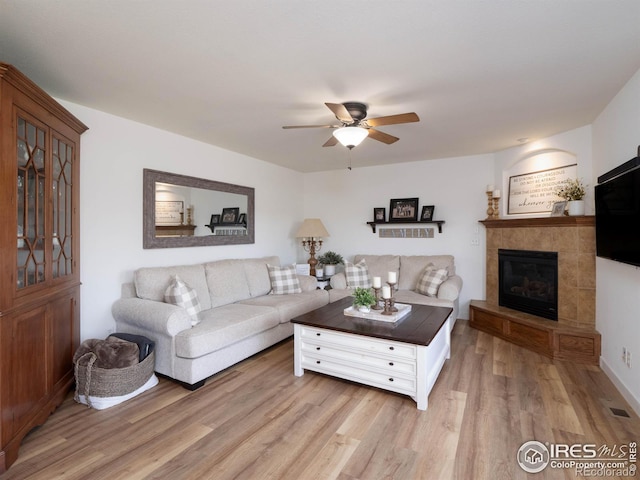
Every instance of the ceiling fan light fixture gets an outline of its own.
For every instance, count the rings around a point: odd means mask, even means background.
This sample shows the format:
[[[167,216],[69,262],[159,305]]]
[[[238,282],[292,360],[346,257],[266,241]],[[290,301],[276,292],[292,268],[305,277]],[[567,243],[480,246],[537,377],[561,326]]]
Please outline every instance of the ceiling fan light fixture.
[[[348,126],[346,127],[338,128],[333,132],[333,136],[344,146],[350,149],[359,145],[368,135],[368,131],[366,128],[355,126]]]

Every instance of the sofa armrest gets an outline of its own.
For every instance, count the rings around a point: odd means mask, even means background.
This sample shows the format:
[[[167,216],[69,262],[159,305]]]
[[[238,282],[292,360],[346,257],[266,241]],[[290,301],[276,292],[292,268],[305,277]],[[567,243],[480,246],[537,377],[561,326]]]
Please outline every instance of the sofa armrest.
[[[330,284],[332,289],[345,289],[347,288],[346,277],[344,272],[339,272],[332,276],[330,280]]]
[[[317,290],[318,286],[317,278],[315,276],[305,275],[298,275],[299,280],[302,292],[307,292]]]
[[[191,328],[191,318],[184,308],[170,304],[156,301],[137,298],[125,298],[115,301],[112,307],[112,314],[117,323],[122,322],[143,329],[172,337],[183,330],[187,330]]]
[[[455,301],[459,296],[463,283],[462,278],[457,275],[451,276],[441,284],[438,290],[437,298],[446,300]]]

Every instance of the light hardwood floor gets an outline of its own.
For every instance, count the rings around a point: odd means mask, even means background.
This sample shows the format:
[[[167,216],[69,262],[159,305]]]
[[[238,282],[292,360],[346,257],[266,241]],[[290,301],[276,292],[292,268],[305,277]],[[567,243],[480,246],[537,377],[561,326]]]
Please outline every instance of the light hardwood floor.
[[[164,378],[153,390],[111,409],[96,411],[75,403],[70,395],[48,421],[24,440],[18,460],[1,479],[213,479],[456,479],[528,479],[515,460],[517,451],[524,441],[619,445],[640,440],[640,421],[599,368],[554,361],[469,328],[466,321],[458,321],[452,336],[452,352],[430,396],[428,411],[420,412],[411,398],[312,373],[299,378],[293,375],[293,343],[290,339],[213,377],[200,389],[192,393]],[[572,470],[550,469],[529,477],[539,479],[576,478]],[[610,407],[625,409],[631,417],[614,416]]]

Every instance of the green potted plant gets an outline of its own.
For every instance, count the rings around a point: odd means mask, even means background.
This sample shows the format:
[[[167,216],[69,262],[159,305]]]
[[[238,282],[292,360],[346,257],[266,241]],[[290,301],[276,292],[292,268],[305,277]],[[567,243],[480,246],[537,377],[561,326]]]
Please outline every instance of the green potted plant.
[[[331,251],[327,251],[322,255],[318,258],[318,262],[323,265],[324,269],[324,276],[331,276],[335,274],[335,269],[336,265],[340,264],[344,264],[344,260],[342,256],[335,252]]]
[[[586,187],[580,179],[568,179],[561,183],[559,188],[556,192],[556,195],[568,201],[568,213],[573,216],[584,215],[585,209],[583,200],[586,193]]]
[[[354,308],[356,308],[360,311],[366,313],[370,311],[371,306],[375,305],[376,301],[375,297],[372,291],[367,288],[358,287],[354,290],[353,297],[354,297],[353,304]]]

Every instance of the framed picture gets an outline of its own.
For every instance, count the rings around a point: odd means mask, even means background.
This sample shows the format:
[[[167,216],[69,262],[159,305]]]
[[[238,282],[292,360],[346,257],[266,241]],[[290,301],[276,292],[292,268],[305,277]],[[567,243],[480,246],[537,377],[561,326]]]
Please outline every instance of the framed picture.
[[[220,223],[220,214],[212,214],[210,220],[210,225],[216,225]]]
[[[382,208],[374,208],[374,222],[385,222],[386,220],[386,211],[384,207],[380,207]]]
[[[563,216],[567,203],[567,201],[558,201],[560,202],[555,202],[552,207],[551,214],[550,214],[552,217]]]
[[[431,205],[432,206],[423,206],[420,218],[421,221],[432,221],[434,212],[435,206]]]
[[[243,213],[239,215],[238,222],[236,223],[242,224],[246,224],[247,220],[246,217],[246,213]]]
[[[418,211],[418,198],[406,198],[402,199],[390,199],[390,209],[389,222],[417,221]]]
[[[234,224],[238,223],[239,211],[239,207],[233,207],[231,208],[223,208],[221,216],[221,220],[220,223],[224,225],[225,224]]]

